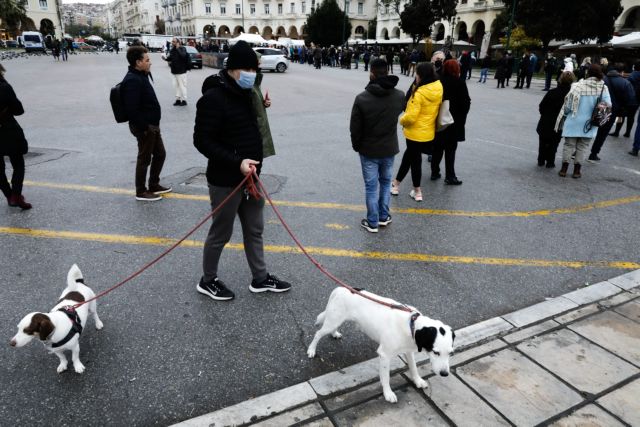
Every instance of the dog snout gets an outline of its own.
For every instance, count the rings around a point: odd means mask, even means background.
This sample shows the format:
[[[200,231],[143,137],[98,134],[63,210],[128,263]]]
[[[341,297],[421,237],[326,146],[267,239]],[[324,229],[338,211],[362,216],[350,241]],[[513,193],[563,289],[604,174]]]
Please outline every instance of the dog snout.
[[[17,343],[15,339],[11,339],[9,343],[10,346],[15,347]]]
[[[449,373],[448,371],[440,371],[440,376],[446,377],[450,374]]]

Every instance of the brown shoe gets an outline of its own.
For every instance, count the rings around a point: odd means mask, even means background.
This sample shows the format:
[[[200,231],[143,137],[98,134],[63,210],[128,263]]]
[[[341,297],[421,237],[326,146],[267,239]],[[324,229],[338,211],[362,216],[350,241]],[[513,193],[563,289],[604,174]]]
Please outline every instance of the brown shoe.
[[[569,165],[569,163],[567,162],[563,162],[562,165],[561,169],[558,174],[562,177],[566,177]]]
[[[149,188],[149,192],[150,192],[157,195],[161,194],[165,194],[171,192],[173,188],[170,188],[164,187],[160,185],[156,185],[154,186],[150,186]]]
[[[579,164],[575,164],[574,166],[574,170],[572,176],[572,178],[579,179],[577,178],[581,178],[581,165]]]
[[[24,196],[17,194],[14,193],[9,197],[8,202],[9,206],[15,207],[19,207],[23,210],[28,210],[32,208],[31,204],[26,202],[24,198]]]
[[[149,191],[143,191],[145,192],[136,194],[136,200],[141,201],[158,201],[162,199],[162,197],[153,193]]]

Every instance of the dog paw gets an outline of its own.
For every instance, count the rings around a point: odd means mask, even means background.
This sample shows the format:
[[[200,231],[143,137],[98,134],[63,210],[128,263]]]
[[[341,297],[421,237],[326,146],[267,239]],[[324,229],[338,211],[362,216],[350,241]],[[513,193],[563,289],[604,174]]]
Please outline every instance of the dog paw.
[[[315,349],[308,349],[307,354],[308,358],[314,358],[316,354],[316,353]]]
[[[85,371],[85,366],[81,363],[77,362],[79,363],[74,363],[74,369],[76,373],[81,374]]]
[[[428,382],[421,378],[414,380],[414,382],[417,388],[421,389],[429,387],[428,386]]]
[[[340,332],[336,331],[333,334],[332,332],[332,337],[335,339],[340,339],[342,338],[342,334]]]
[[[96,330],[102,330],[104,326],[103,322],[98,320],[97,322],[96,320],[95,326]]]
[[[384,396],[386,401],[390,403],[397,403],[397,397],[395,393],[391,391],[387,391],[389,392],[384,392]]]
[[[65,363],[61,363],[57,368],[57,373],[61,373],[67,370],[67,364]]]

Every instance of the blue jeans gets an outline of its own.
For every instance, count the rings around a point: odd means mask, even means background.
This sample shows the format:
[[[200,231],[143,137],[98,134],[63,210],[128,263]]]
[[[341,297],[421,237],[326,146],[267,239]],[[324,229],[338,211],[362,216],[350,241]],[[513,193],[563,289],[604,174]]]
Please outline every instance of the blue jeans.
[[[371,158],[361,155],[360,156],[363,176],[365,184],[367,215],[367,220],[370,226],[376,228],[380,219],[384,220],[389,217],[389,211],[390,191],[393,167],[394,156],[383,158]]]
[[[482,68],[481,71],[480,78],[479,82],[484,82],[486,83],[488,71],[488,68]]]

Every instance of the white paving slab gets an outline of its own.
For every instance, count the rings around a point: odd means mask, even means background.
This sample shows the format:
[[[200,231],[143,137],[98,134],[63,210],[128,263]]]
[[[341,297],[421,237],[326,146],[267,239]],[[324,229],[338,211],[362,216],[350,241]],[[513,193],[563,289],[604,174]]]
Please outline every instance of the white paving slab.
[[[255,422],[262,418],[285,411],[291,408],[317,399],[317,396],[309,384],[305,382],[297,385],[293,386],[234,405],[209,414],[203,415],[174,425],[180,427],[215,427],[245,424],[251,422]]]
[[[600,309],[597,304],[592,304],[587,306],[586,306],[557,317],[553,319],[558,322],[563,324],[568,323],[591,314],[598,312]]]
[[[629,290],[633,288],[638,286],[638,285],[635,280],[632,279],[624,275],[607,280],[609,282],[625,290]]]
[[[632,426],[640,426],[640,380],[637,380],[600,398],[597,402],[610,411]]]
[[[502,316],[506,320],[517,327],[523,327],[550,317],[558,315],[564,312],[578,307],[578,304],[563,297],[558,297],[534,305],[512,313]]]
[[[628,318],[637,322],[640,322],[640,301],[635,300],[615,308],[614,311]]]
[[[639,369],[595,345],[571,331],[564,329],[530,339],[518,345],[518,349],[525,353],[537,362],[579,390],[595,394],[599,393],[625,380],[640,371]]]
[[[560,326],[560,324],[553,320],[549,320],[544,322],[522,330],[512,333],[501,338],[508,343],[514,343],[531,337],[535,335],[538,335],[556,327]]]
[[[470,348],[470,349],[460,353],[454,353],[450,360],[450,366],[455,366],[463,363],[471,359],[497,350],[506,347],[507,344],[499,339],[496,339],[479,346]]]
[[[476,390],[499,411],[517,426],[533,426],[573,406],[582,401],[582,397],[573,391],[547,372],[514,350],[507,349],[477,360],[456,369],[456,374],[464,381]]]
[[[588,286],[563,295],[563,297],[572,301],[579,305],[585,305],[617,294],[622,291],[619,287],[614,285],[609,282],[605,281]]]
[[[305,406],[269,419],[252,425],[254,427],[276,427],[287,426],[301,422],[324,413],[324,411],[318,403],[313,403],[313,404]],[[332,427],[332,423],[327,418],[316,421],[316,427]],[[308,426],[310,424],[304,424]]]
[[[495,317],[455,331],[456,337],[454,344],[456,348],[463,347],[469,345],[498,334],[509,330],[513,328],[513,326],[500,317]]]
[[[640,286],[640,269],[621,275],[626,279],[630,280],[634,282],[639,286]]]
[[[592,403],[582,408],[568,416],[561,419],[550,425],[552,427],[620,427],[625,426],[605,411]]]
[[[422,391],[436,404],[436,406],[443,412],[459,427],[496,426],[508,426],[510,424],[481,399],[455,376],[451,375],[445,378],[438,376],[433,377],[428,380],[430,386]]]
[[[629,361],[640,366],[640,327],[637,323],[621,315],[611,311],[606,311],[601,313],[580,321],[579,321],[567,327],[575,331],[603,347]]]
[[[371,384],[359,388],[347,393],[334,396],[323,401],[329,411],[334,411],[346,406],[349,406],[355,403],[364,401],[377,395],[382,395],[382,387],[379,381],[376,381]],[[390,381],[391,388],[395,389],[404,385],[407,385],[407,382],[401,374],[398,374],[391,376]]]

